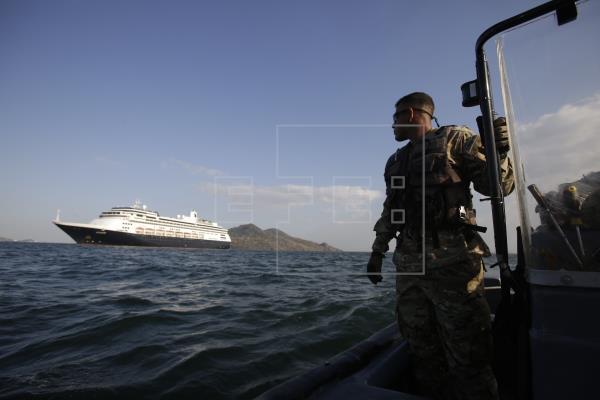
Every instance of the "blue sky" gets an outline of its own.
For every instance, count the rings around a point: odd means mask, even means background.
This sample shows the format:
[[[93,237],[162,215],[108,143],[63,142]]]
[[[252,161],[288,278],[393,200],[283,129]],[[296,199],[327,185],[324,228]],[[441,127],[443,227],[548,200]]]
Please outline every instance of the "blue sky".
[[[62,242],[71,240],[49,222],[60,208],[63,220],[86,222],[112,206],[131,204],[137,198],[168,217],[195,209],[203,216],[216,219],[228,227],[251,221],[264,228],[278,226],[287,232],[352,250],[368,250],[372,236],[371,229],[382,200],[374,196],[369,215],[356,224],[336,225],[330,208],[312,204],[313,209],[279,209],[268,204],[288,184],[366,186],[375,193],[383,190],[382,173],[386,158],[398,147],[389,128],[373,125],[390,124],[394,101],[402,95],[419,89],[433,95],[441,124],[473,124],[476,110],[461,108],[459,85],[474,78],[474,42],[480,33],[495,22],[541,3],[537,1],[462,1],[458,2],[356,1],[93,1],[3,1],[0,5],[0,176],[3,187],[0,203],[0,236]],[[217,197],[209,188],[234,181],[262,189],[252,195],[252,213],[231,214],[227,198]],[[346,212],[355,212],[352,202],[341,204]],[[275,165],[278,152],[280,156],[279,175]]]

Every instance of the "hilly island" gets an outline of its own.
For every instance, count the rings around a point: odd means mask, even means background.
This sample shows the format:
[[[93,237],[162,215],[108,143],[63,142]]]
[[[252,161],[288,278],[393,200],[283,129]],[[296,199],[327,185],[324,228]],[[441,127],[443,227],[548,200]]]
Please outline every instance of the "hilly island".
[[[253,224],[245,224],[229,229],[229,233],[232,243],[232,249],[247,250],[274,251],[304,251],[327,252],[338,252],[343,251],[325,243],[318,243],[294,237],[280,230],[272,228],[264,230]]]

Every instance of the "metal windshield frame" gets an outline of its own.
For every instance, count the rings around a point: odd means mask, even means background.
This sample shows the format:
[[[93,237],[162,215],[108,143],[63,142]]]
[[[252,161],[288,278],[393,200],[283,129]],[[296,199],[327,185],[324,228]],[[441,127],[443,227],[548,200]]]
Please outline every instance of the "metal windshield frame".
[[[488,168],[488,177],[491,183],[491,191],[490,196],[494,230],[494,238],[496,249],[497,264],[500,268],[502,281],[503,295],[510,295],[510,270],[508,266],[508,246],[504,199],[501,187],[501,178],[498,154],[497,154],[493,128],[494,110],[490,83],[489,70],[485,53],[483,47],[489,39],[496,35],[553,12],[557,12],[558,21],[559,25],[572,21],[576,16],[575,0],[553,0],[495,24],[483,32],[476,41],[476,65],[478,100],[483,119],[483,130],[486,160]]]

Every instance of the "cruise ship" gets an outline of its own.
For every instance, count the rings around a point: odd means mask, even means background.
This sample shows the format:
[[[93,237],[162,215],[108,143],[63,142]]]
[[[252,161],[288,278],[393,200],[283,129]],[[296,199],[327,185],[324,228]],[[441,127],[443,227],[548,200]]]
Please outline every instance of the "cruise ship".
[[[160,216],[158,212],[147,210],[146,206],[137,202],[133,205],[128,207],[114,207],[109,211],[102,212],[98,217],[87,224],[81,223],[61,222],[59,213],[53,223],[79,244],[112,245],[168,247],[199,248],[209,248],[226,249],[230,248],[231,242],[227,229],[221,227],[215,222],[199,218],[196,211],[191,211],[189,215],[178,215],[174,218]]]

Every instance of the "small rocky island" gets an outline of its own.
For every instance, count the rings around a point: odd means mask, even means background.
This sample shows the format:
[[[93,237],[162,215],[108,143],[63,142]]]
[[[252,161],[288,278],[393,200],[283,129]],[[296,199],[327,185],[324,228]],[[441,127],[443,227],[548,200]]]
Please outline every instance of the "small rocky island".
[[[317,243],[291,236],[280,230],[272,228],[264,230],[253,224],[245,224],[234,228],[230,228],[229,232],[232,242],[231,249],[248,250],[273,251],[303,251],[326,252],[337,252],[342,251],[325,243]]]
[[[35,243],[35,240],[31,239],[25,239],[17,240],[4,237],[0,236],[0,242],[11,242],[30,243]]]

